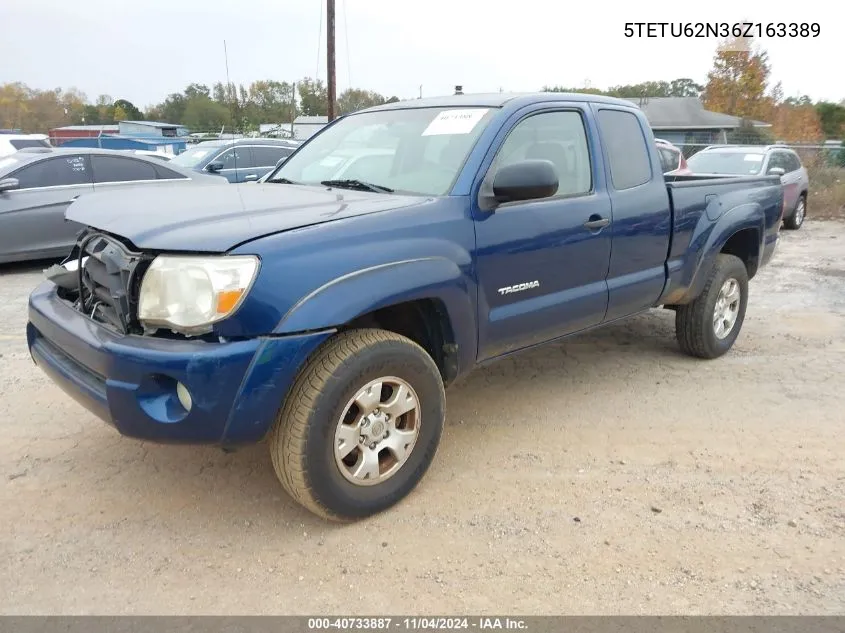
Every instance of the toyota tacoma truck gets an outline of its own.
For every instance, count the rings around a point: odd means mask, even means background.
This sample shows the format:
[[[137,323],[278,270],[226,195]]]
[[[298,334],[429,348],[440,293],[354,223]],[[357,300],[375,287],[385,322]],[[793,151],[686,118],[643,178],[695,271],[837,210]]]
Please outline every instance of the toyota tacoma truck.
[[[337,119],[304,144],[260,183],[169,187],[83,196],[69,207],[66,217],[85,226],[72,253],[30,294],[27,339],[33,361],[78,402],[126,436],[159,442],[212,443],[226,448],[266,439],[279,481],[293,498],[323,518],[352,521],[382,511],[405,497],[421,479],[435,456],[446,416],[444,387],[479,365],[658,307],[673,310],[680,351],[709,360],[728,352],[741,330],[748,300],[748,282],[774,254],[783,212],[784,193],[778,177],[664,177],[656,146],[644,113],[627,101],[583,94],[455,95],[383,105]]]

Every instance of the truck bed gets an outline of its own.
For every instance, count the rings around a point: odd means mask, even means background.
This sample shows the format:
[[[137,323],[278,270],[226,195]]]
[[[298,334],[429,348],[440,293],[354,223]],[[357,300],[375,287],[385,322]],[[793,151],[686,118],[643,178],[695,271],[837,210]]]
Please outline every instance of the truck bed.
[[[694,296],[698,289],[695,271],[709,252],[714,252],[713,246],[728,237],[725,232],[728,227],[732,233],[743,227],[755,235],[758,247],[758,261],[749,271],[752,277],[758,265],[764,263],[774,250],[783,213],[783,189],[778,176],[743,177],[671,176],[665,178],[672,209],[672,232],[667,260],[667,285],[663,302],[668,304]]]
[[[783,190],[778,176],[743,177],[672,176],[666,178],[673,214],[673,233],[669,253],[670,260],[684,255],[694,237],[713,227],[722,216],[750,203],[748,189],[757,189],[752,200],[764,208],[764,233],[777,228],[783,202]]]

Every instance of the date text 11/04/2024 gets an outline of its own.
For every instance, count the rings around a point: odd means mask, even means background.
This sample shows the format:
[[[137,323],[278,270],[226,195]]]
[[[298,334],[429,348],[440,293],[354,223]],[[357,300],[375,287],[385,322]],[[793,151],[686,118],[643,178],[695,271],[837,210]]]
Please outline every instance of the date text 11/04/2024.
[[[653,38],[680,37],[695,38],[763,37],[776,38],[819,37],[821,28],[819,23],[792,23],[779,22],[775,23],[745,22],[732,23],[722,22],[630,22],[624,24],[624,35],[628,38]]]
[[[400,618],[382,617],[350,617],[346,618],[332,617],[308,618],[308,630],[388,630],[394,628],[406,630],[467,630],[471,629],[490,630],[524,630],[528,628],[524,619],[504,617],[478,617],[474,618],[460,617],[404,617]]]

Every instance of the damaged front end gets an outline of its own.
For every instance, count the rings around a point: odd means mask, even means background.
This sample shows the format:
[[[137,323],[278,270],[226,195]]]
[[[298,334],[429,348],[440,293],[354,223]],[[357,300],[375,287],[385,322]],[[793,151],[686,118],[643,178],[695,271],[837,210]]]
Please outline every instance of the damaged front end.
[[[92,229],[86,229],[80,236],[72,252],[63,263],[52,266],[44,271],[47,278],[57,286],[59,297],[90,318],[122,334],[139,334],[144,331],[137,317],[137,312],[140,280],[154,256],[134,251],[114,236]]]

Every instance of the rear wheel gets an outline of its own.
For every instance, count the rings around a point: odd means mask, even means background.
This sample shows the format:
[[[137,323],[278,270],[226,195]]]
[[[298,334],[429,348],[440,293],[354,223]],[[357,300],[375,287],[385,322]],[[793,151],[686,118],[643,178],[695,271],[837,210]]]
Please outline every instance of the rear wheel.
[[[719,254],[705,284],[703,291],[692,303],[678,306],[676,312],[676,336],[680,347],[683,352],[692,356],[708,359],[719,357],[731,348],[739,334],[744,318],[747,305],[748,283],[747,271],[743,262],[735,256],[726,254]]]
[[[797,230],[802,226],[806,216],[806,197],[803,193],[798,199],[796,206],[792,214],[784,220],[784,227],[790,230]]]
[[[408,494],[420,480],[432,461],[440,439],[445,413],[445,397],[439,369],[425,350],[407,338],[385,330],[361,329],[342,333],[331,339],[312,357],[295,382],[270,436],[270,448],[275,470],[283,486],[294,499],[316,514],[332,520],[349,520],[366,517],[390,507]]]

